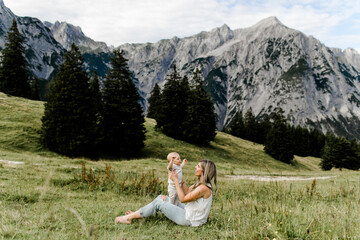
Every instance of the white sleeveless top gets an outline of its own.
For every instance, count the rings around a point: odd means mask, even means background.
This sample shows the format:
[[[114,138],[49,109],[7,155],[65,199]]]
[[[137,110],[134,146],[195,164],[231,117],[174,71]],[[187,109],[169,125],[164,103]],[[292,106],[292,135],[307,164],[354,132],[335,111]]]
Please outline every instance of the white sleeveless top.
[[[185,205],[186,219],[190,221],[192,226],[194,227],[199,226],[207,222],[208,217],[210,212],[212,201],[212,192],[210,196],[208,199],[200,198],[194,201],[190,202]]]

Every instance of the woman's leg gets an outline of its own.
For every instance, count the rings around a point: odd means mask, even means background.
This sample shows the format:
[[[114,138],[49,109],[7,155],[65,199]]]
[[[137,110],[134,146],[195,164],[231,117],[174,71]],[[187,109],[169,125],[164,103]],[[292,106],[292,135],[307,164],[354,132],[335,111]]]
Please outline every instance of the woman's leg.
[[[121,216],[115,218],[115,222],[122,223],[131,224],[132,220],[132,219],[136,219],[141,218],[140,213],[139,211],[135,211],[137,212],[132,212],[127,215]]]
[[[184,204],[179,201],[177,202],[177,206],[183,209],[185,209],[185,204]]]
[[[133,218],[134,219],[146,217],[153,215],[158,211],[162,212],[165,216],[177,224],[182,225],[191,225],[190,221],[186,220],[185,215],[185,210],[181,207],[173,205],[168,202],[170,200],[165,196],[160,194],[157,198],[150,203],[145,206],[141,208],[137,211],[124,216],[118,217],[114,220],[117,222],[130,224]]]
[[[165,216],[177,224],[182,225],[191,225],[190,221],[186,220],[185,213],[185,209],[182,208],[173,204],[169,203],[169,199],[168,197],[163,195],[159,195],[154,201],[143,207],[139,209],[140,213],[140,217],[147,217],[153,215],[158,211],[162,212]]]

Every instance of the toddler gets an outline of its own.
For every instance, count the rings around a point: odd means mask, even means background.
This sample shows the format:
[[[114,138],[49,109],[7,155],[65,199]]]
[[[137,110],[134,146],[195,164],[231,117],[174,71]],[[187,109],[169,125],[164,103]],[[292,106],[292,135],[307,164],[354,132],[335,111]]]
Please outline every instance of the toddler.
[[[186,159],[182,160],[184,161],[182,162],[179,154],[175,152],[172,152],[168,154],[167,159],[169,163],[167,169],[171,171],[175,171],[177,173],[178,179],[181,187],[182,185],[183,180],[182,173],[182,169],[187,161]],[[169,202],[172,204],[177,205],[178,201],[178,197],[176,189],[175,184],[169,177],[168,179],[168,188]]]

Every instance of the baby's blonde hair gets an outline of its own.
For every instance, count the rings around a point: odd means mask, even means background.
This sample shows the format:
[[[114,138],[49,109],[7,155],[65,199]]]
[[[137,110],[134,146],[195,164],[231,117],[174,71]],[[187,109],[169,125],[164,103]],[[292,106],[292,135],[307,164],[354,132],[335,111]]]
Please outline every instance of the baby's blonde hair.
[[[174,154],[179,156],[180,158],[180,155],[176,152],[172,152],[168,154],[167,157],[167,161],[170,162],[172,157],[173,154],[174,156]]]

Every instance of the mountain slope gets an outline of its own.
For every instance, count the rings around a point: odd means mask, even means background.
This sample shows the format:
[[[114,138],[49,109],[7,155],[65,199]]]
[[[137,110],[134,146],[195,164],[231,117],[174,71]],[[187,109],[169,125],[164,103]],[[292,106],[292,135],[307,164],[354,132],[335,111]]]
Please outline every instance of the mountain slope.
[[[73,42],[78,45],[83,53],[85,61],[85,69],[89,74],[96,69],[100,77],[104,77],[106,74],[110,65],[111,52],[114,47],[108,47],[104,42],[97,42],[85,36],[80,28],[64,22],[52,24],[48,22],[43,23],[39,19],[30,17],[20,17],[15,15],[10,9],[5,6],[3,1],[0,0],[0,50],[5,46],[7,32],[11,24],[13,19],[16,19],[20,33],[24,35],[25,39],[26,58],[29,64],[29,69],[36,77],[48,80],[54,77],[58,68],[62,62],[63,55]]]
[[[338,135],[360,138],[360,56],[355,50],[349,49],[343,50],[326,47],[317,39],[285,26],[275,17],[270,17],[248,28],[232,30],[226,25],[185,38],[173,38],[152,43],[138,44],[125,44],[118,47],[124,50],[129,61],[129,67],[134,73],[134,81],[140,94],[142,104],[146,111],[148,98],[155,83],[163,86],[172,69],[172,65],[176,64],[181,74],[190,76],[195,68],[201,68],[207,90],[212,96],[218,118],[217,128],[221,129],[229,124],[237,111],[246,112],[250,107],[257,117],[273,112],[276,107],[283,108],[288,119],[292,124],[315,127],[324,132],[332,132]],[[95,69],[103,79],[109,68],[112,47],[108,47],[103,43],[94,41],[84,35],[80,28],[67,23],[43,23],[35,18],[15,16],[0,0],[0,49],[4,46],[6,32],[13,18],[17,19],[19,28],[27,40],[26,55],[33,73],[40,78],[49,79],[54,75],[62,60],[62,56],[71,42],[77,43],[83,51],[86,71],[90,74]]]
[[[38,19],[29,17],[19,17],[12,13],[4,4],[2,0],[0,0],[0,48],[2,49],[5,44],[7,32],[11,25],[13,19],[16,19],[20,33],[26,37],[26,57],[30,66],[29,67],[33,73],[35,75],[40,78],[47,79],[51,78],[51,77],[61,63],[62,59],[61,58],[65,51],[62,47],[53,37],[49,29]]]
[[[247,169],[252,169],[252,172],[263,171],[263,166],[266,165],[268,169],[284,171],[313,170],[319,170],[318,165],[320,159],[308,158],[296,158],[299,163],[295,166],[291,165],[275,160],[264,152],[262,145],[257,144],[232,136],[228,134],[219,132],[210,147],[201,147],[168,137],[160,132],[155,130],[155,120],[147,118],[145,124],[147,131],[146,136],[145,147],[142,152],[142,157],[146,159],[164,159],[168,153],[175,149],[185,157],[192,161],[196,161],[205,157],[209,158],[226,167],[230,164],[241,164],[242,168]],[[51,152],[43,148],[40,143],[41,118],[44,110],[44,103],[39,101],[35,101],[22,98],[9,96],[1,92],[0,93],[0,147],[3,158],[8,159],[15,155],[19,158],[12,160],[21,161],[30,157],[37,159],[44,156],[59,159],[66,158],[57,154]]]
[[[104,52],[106,53],[112,51],[113,47],[109,47],[103,42],[97,42],[93,40],[88,37],[82,32],[81,28],[65,22],[56,21],[54,24],[47,22],[44,23],[51,31],[54,37],[65,49],[69,50],[73,42],[80,48],[82,52],[91,52],[95,53]]]
[[[313,37],[309,37],[298,31],[289,28],[284,25],[275,17],[270,17],[249,28],[232,30],[225,25],[208,32],[203,32],[193,36],[181,39],[175,37],[169,40],[162,40],[153,44],[127,44],[120,46],[127,54],[130,66],[139,80],[141,90],[148,95],[155,83],[163,85],[171,70],[171,65],[176,64],[182,75],[188,75],[196,68],[202,69],[206,87],[213,97],[219,119],[218,124],[219,129],[230,123],[235,113],[241,110],[245,112],[251,107],[256,116],[271,113],[277,107],[283,108],[288,119],[293,124],[307,126],[312,125],[325,132],[329,131],[337,134],[360,138],[359,126],[360,110],[360,100],[359,54],[347,50],[343,52],[335,52]]]

